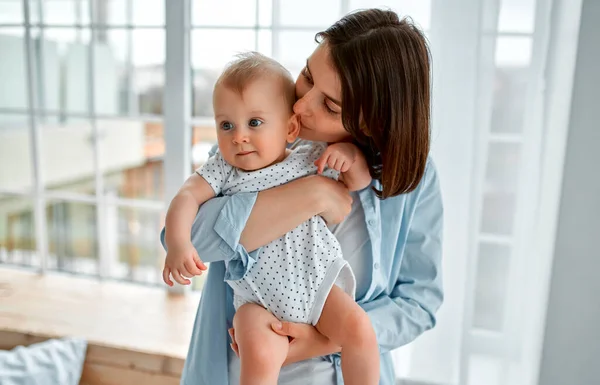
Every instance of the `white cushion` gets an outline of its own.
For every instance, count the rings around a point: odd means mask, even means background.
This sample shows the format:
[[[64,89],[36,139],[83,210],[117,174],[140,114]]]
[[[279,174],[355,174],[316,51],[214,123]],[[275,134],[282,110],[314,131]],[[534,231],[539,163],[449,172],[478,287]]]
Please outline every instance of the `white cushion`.
[[[63,339],[54,339],[31,345],[27,347],[19,346],[10,351],[0,351],[0,384],[5,385],[75,385],[79,384],[85,358],[87,345],[86,341],[78,338],[65,338]]]

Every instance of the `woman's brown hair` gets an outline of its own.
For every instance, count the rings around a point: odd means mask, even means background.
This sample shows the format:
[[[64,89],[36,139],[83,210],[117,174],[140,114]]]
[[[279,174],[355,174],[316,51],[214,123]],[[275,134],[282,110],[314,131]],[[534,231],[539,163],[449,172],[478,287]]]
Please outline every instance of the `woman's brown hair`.
[[[393,11],[370,9],[349,14],[316,36],[316,41],[327,45],[334,66],[339,74],[342,87],[342,122],[346,130],[350,132],[367,158],[372,177],[379,180],[383,186],[382,191],[376,190],[379,197],[383,199],[412,191],[417,187],[424,173],[429,151],[430,129],[430,54],[425,35],[408,18],[400,19]]]

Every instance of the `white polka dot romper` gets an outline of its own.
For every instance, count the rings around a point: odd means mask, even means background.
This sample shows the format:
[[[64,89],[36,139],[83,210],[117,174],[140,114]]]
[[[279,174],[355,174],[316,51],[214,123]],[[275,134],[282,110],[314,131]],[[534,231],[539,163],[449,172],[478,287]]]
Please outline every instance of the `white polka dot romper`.
[[[340,244],[320,216],[314,216],[291,231],[261,248],[255,261],[250,257],[246,260],[226,260],[227,271],[226,280],[234,292],[234,305],[237,310],[242,304],[249,302],[260,304],[271,312],[280,320],[316,324],[319,319],[326,299],[333,285],[338,285],[354,299],[355,287],[355,279],[349,265],[343,258]],[[326,149],[326,144],[301,140],[283,161],[263,169],[249,172],[237,169],[225,162],[219,152],[197,171],[212,187],[216,194],[232,195],[241,192],[255,192],[278,186],[298,178],[318,173],[314,163]],[[328,169],[323,174],[337,180],[338,174],[335,170]]]

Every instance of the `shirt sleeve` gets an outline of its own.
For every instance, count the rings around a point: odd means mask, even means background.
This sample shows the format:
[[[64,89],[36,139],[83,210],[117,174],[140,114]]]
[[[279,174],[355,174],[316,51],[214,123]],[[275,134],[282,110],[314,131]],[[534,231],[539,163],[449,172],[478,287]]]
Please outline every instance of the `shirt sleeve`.
[[[196,170],[196,173],[203,177],[213,189],[216,195],[221,194],[226,182],[233,171],[233,167],[225,161],[220,152],[217,151],[214,155],[207,160],[206,163]]]
[[[409,343],[425,331],[434,327],[436,322],[435,314],[443,302],[442,261],[443,204],[437,174],[434,165],[430,162],[424,177],[417,191],[416,207],[407,237],[403,257],[395,286],[389,295],[382,295],[374,300],[361,304],[370,318],[375,330],[381,353],[384,353]]]
[[[248,253],[239,242],[241,235],[256,201],[257,193],[239,193],[232,196],[216,197],[206,202],[199,208],[192,226],[191,235],[191,240],[201,259],[206,262],[237,259],[243,261],[254,260],[260,249]],[[166,249],[165,239],[164,241],[165,231],[163,227],[160,236],[161,244]],[[215,152],[213,147],[211,155]]]

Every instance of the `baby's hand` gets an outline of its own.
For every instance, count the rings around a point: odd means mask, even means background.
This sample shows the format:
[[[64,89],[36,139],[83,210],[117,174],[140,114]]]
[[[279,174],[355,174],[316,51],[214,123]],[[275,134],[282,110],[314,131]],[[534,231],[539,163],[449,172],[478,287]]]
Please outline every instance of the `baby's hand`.
[[[347,172],[354,163],[359,152],[360,151],[357,146],[351,143],[342,142],[329,145],[318,160],[315,161],[315,166],[317,166],[319,175],[323,172],[326,166],[339,172]]]
[[[163,271],[163,279],[166,284],[173,287],[173,283],[170,278],[171,274],[174,280],[183,285],[188,285],[192,282],[188,278],[202,274],[207,268],[200,259],[195,248],[194,247],[191,242],[173,247],[169,247],[166,258],[165,265]]]

